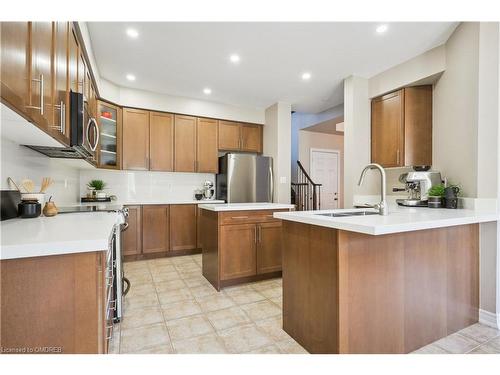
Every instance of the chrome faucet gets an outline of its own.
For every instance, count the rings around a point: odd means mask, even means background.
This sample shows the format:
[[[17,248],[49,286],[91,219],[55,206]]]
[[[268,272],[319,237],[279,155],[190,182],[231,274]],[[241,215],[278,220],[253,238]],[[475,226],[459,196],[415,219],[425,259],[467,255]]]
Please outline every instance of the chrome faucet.
[[[381,202],[373,206],[374,208],[378,209],[380,215],[384,215],[384,216],[388,215],[388,209],[386,199],[386,176],[384,168],[380,165],[376,163],[371,163],[366,166],[361,173],[360,180],[359,178],[358,186],[362,185],[366,172],[370,169],[378,169],[381,175]]]

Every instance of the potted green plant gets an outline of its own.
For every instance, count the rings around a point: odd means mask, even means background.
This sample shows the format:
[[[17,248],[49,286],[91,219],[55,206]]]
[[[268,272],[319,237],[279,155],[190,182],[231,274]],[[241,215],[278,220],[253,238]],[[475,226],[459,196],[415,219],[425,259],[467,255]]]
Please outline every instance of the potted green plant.
[[[428,207],[431,208],[441,208],[443,205],[443,199],[445,192],[445,187],[443,184],[439,184],[431,187],[428,191]]]
[[[96,180],[91,180],[87,185],[88,189],[92,191],[92,195],[95,197],[100,198],[104,198],[107,196],[106,195],[103,191],[106,185],[106,183],[102,180],[94,179]]]

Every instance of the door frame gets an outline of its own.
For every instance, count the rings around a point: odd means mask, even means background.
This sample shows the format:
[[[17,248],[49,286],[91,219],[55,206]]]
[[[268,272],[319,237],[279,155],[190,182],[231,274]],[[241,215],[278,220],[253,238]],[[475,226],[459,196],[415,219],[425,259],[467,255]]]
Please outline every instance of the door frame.
[[[313,163],[313,153],[315,152],[319,152],[332,153],[337,154],[337,205],[337,209],[339,208],[341,199],[340,192],[340,150],[336,149],[313,148],[312,148],[310,148],[309,163],[309,170],[311,178],[312,178]]]

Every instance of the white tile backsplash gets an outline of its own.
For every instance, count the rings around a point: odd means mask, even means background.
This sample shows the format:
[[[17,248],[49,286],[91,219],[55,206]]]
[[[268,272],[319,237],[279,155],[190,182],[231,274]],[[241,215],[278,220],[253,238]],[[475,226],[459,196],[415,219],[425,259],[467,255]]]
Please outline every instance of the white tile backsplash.
[[[57,205],[66,204],[73,204],[79,200],[79,170],[63,164],[59,159],[52,159],[37,152],[20,145],[2,136],[1,139],[1,161],[0,180],[2,189],[12,189],[13,187],[8,185],[7,178],[10,177],[19,185],[23,179],[30,179],[34,181],[36,191],[40,188],[41,181],[43,177],[50,177],[54,180],[54,184],[47,190],[46,199],[51,196]]]
[[[191,173],[159,172],[139,171],[88,170],[82,170],[80,173],[80,194],[85,195],[87,191],[86,184],[93,179],[101,179],[107,184],[106,193],[112,195],[116,195],[119,201],[125,202],[142,201],[155,201],[164,199],[173,200],[189,200],[194,199],[194,193],[195,189],[200,188],[207,179],[215,183],[215,174]]]

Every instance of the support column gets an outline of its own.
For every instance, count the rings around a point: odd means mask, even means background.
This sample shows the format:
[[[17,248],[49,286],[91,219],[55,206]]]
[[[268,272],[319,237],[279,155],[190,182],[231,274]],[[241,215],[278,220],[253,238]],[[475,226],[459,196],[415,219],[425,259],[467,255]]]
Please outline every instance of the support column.
[[[291,193],[291,184],[290,186],[291,172],[290,168],[291,160],[291,105],[287,103],[278,102],[266,109],[265,113],[264,140],[263,150],[265,156],[269,156],[273,158],[274,183],[274,190],[273,201],[277,203],[290,203]]]

